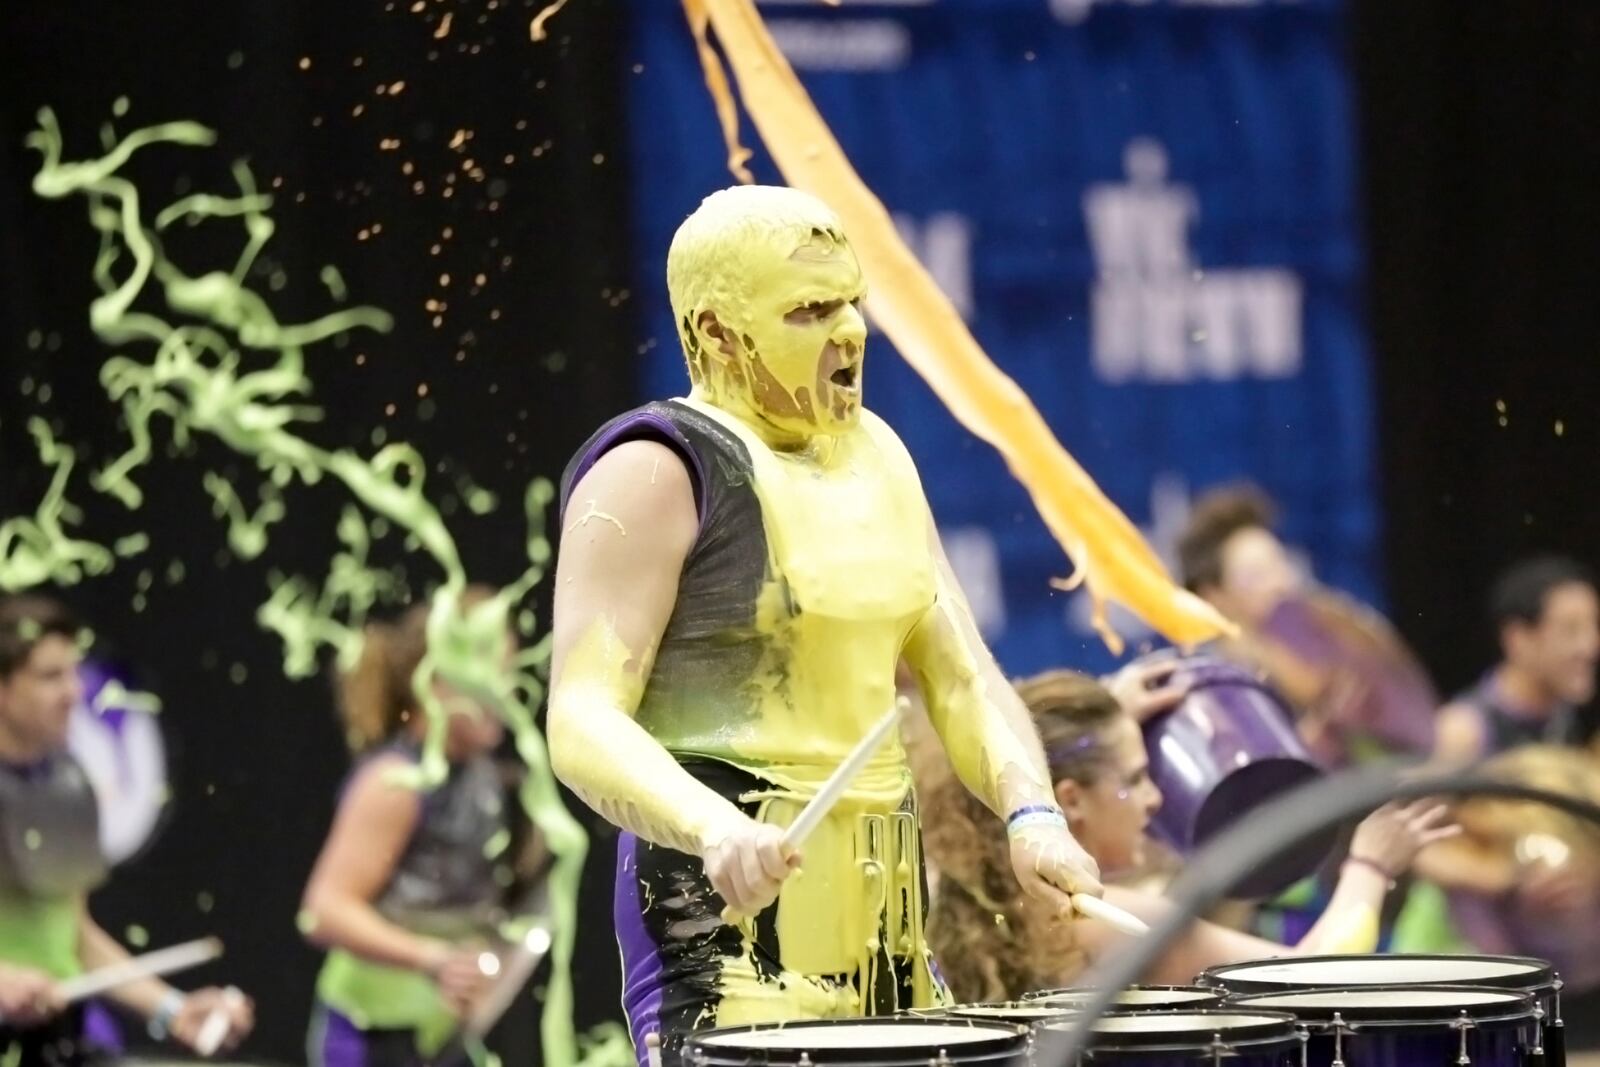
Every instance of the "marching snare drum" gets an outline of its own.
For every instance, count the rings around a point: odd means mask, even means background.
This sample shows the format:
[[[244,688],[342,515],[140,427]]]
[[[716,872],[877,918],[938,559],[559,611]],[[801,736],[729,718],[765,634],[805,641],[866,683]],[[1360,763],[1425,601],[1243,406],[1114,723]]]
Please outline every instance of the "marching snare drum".
[[[965,1019],[976,1021],[995,1021],[1028,1027],[1035,1027],[1054,1022],[1067,1021],[1076,1014],[1072,1005],[1059,1005],[1052,1002],[1022,1000],[1015,1001],[966,1004],[934,1009],[920,1010],[910,1013],[925,1018],[931,1017]]]
[[[1296,1016],[1308,1034],[1307,1067],[1410,1067],[1417,1064],[1457,1064],[1463,1067],[1520,1067],[1526,1054],[1539,1049],[1538,1020],[1540,1012],[1530,995],[1515,990],[1458,986],[1415,986],[1316,990],[1242,995],[1229,999],[1230,1009],[1286,1011]]]
[[[1113,1002],[1115,1011],[1122,1013],[1142,1011],[1207,1009],[1216,1006],[1222,999],[1217,990],[1198,986],[1146,985],[1130,987],[1118,993]],[[1025,993],[1022,999],[1026,1002],[1043,1002],[1058,1007],[1063,1011],[1075,1011],[1095,996],[1096,990],[1082,988],[1061,988]]]
[[[1199,981],[1232,994],[1244,994],[1399,985],[1488,987],[1513,990],[1531,996],[1540,1012],[1536,1041],[1552,1067],[1565,1067],[1565,1044],[1560,1012],[1560,981],[1549,962],[1529,957],[1469,955],[1399,954],[1310,956],[1235,963],[1212,968],[1201,974]]]
[[[1080,1058],[1080,1067],[1096,1063],[1127,1067],[1194,1067],[1198,1064],[1220,1065],[1225,1058],[1230,1067],[1300,1067],[1305,1041],[1292,1014],[1251,1010],[1224,1009],[1171,1012],[1111,1013],[1094,1022],[1090,1047]],[[1058,1048],[1073,1023],[1055,1023],[1041,1029],[1037,1067],[1062,1067]]]
[[[804,1067],[808,1065],[850,1065],[854,1067],[928,1067],[932,1065],[958,1065],[976,1067],[1019,1067],[1026,1062],[1029,1045],[1028,1028],[1003,1022],[943,1017],[895,1017],[852,1020],[824,1020],[724,1028],[693,1035],[687,1038],[685,1060],[693,1067]]]

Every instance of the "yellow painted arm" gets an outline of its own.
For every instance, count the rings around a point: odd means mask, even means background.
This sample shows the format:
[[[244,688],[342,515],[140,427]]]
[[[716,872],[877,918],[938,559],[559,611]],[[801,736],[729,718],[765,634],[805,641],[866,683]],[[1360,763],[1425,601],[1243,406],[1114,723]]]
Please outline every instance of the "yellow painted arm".
[[[730,802],[696,780],[634,719],[653,665],[654,654],[675,605],[683,563],[697,533],[698,517],[688,473],[676,453],[656,442],[632,440],[606,453],[573,489],[558,559],[553,618],[552,684],[548,728],[551,763],[557,776],[595,811],[614,824],[652,842],[697,855],[747,818]]]

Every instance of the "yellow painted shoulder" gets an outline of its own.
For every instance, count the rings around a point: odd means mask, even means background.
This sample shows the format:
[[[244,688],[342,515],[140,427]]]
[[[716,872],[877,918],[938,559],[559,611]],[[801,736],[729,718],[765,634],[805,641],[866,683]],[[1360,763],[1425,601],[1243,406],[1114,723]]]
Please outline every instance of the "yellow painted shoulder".
[[[900,437],[886,421],[869,410],[862,408],[860,427],[883,453],[895,476],[909,478],[921,489],[921,483],[915,463]]]

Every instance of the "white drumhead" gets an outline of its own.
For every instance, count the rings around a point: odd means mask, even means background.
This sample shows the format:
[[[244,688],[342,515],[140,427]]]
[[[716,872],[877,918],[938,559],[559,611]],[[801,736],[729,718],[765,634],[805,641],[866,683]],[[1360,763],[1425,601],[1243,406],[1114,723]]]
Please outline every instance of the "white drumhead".
[[[959,1005],[949,1009],[949,1013],[963,1017],[992,1017],[1000,1019],[1031,1019],[1042,1020],[1058,1018],[1071,1013],[1070,1005],[1047,1001],[1031,1001],[1012,1004],[987,1004]]]
[[[1520,961],[1473,958],[1418,958],[1377,956],[1371,958],[1268,961],[1225,968],[1212,972],[1225,982],[1230,979],[1254,982],[1275,982],[1287,985],[1329,987],[1360,985],[1391,985],[1452,983],[1469,984],[1537,973],[1535,966]]]
[[[1212,1001],[1217,1000],[1217,994],[1208,990],[1190,989],[1143,989],[1135,988],[1121,991],[1113,1000],[1113,1004],[1125,1006],[1175,1005],[1191,1002]],[[1080,992],[1058,992],[1040,995],[1032,998],[1030,1003],[1054,1005],[1064,1009],[1084,1004],[1096,994],[1092,991],[1087,990]]]
[[[875,1047],[903,1047],[915,1044],[936,1048],[992,1040],[1021,1034],[1020,1030],[977,1024],[970,1025],[937,1022],[933,1021],[889,1024],[876,1022],[847,1020],[824,1026],[813,1025],[793,1029],[775,1028],[712,1034],[693,1039],[699,1044],[733,1048],[766,1049],[853,1049]]]
[[[1160,1013],[1107,1016],[1096,1021],[1094,1030],[1101,1033],[1145,1033],[1186,1032],[1200,1030],[1222,1031],[1234,1027],[1269,1025],[1282,1022],[1281,1017],[1246,1013],[1220,1011],[1205,1013]]]
[[[1375,989],[1371,990],[1325,990],[1251,996],[1248,1002],[1252,1007],[1283,1010],[1324,1008],[1337,1009],[1355,1006],[1365,1007],[1418,1008],[1469,1008],[1516,1004],[1524,999],[1524,995],[1511,990],[1449,989]]]
[[[1132,989],[1121,992],[1114,1002],[1121,1005],[1144,1006],[1155,1004],[1178,1004],[1189,1002],[1215,1000],[1215,994],[1201,990],[1175,990]]]

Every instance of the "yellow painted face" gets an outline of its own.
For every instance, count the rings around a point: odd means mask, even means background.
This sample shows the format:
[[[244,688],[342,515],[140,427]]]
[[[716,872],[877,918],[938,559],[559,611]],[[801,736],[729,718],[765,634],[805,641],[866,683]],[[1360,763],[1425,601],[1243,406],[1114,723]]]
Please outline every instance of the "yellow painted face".
[[[740,187],[712,195],[682,228],[669,256],[668,279],[697,397],[740,418],[765,437],[800,438],[841,433],[857,425],[861,406],[861,376],[866,330],[859,306],[866,287],[858,262],[833,213],[813,197],[783,188]]]
[[[859,419],[866,327],[858,305],[865,290],[860,268],[848,244],[823,238],[783,258],[769,246],[751,250],[746,277],[747,298],[738,306],[713,312],[729,334],[725,342],[735,350],[729,356],[721,342],[707,351],[706,399],[748,421],[752,418],[787,435],[836,434],[855,427]]]

